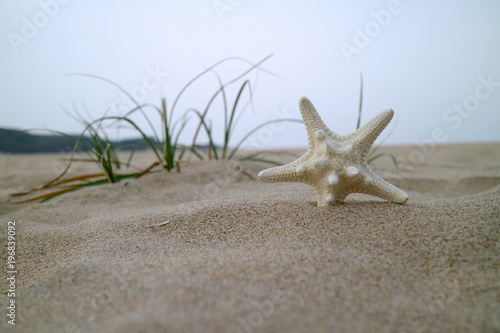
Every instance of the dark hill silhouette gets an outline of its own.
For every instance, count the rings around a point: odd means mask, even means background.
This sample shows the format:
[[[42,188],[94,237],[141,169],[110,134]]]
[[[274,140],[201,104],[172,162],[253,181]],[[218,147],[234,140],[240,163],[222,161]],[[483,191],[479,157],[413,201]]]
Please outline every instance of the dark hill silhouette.
[[[72,151],[76,142],[78,136],[76,135],[69,136],[57,135],[46,135],[32,134],[25,131],[21,131],[9,129],[0,128],[0,152],[9,153],[36,153],[59,152],[65,152]],[[118,142],[114,141],[110,142],[113,147],[123,150],[130,150],[142,140],[136,139],[131,139]],[[90,149],[82,142],[79,144],[79,151],[87,151]],[[146,143],[142,142],[138,149],[144,149],[148,147]],[[84,137],[82,141],[90,142],[91,142],[90,137]]]

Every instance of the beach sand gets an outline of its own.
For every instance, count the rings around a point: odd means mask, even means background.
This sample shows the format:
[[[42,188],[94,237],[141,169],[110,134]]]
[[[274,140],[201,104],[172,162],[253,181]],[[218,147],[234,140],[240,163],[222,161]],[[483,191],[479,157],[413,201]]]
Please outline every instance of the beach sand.
[[[47,202],[16,205],[2,203],[0,207],[2,226],[2,276],[6,276],[7,256],[7,221],[16,221],[16,261],[18,274],[16,281],[16,327],[9,325],[6,319],[8,296],[2,291],[0,331],[35,332],[420,332],[500,332],[500,143],[437,146],[425,151],[416,147],[385,147],[381,149],[407,160],[412,156],[417,165],[401,165],[398,171],[387,157],[378,160],[371,166],[379,175],[407,192],[410,198],[407,204],[399,205],[366,195],[350,194],[345,203],[318,209],[312,187],[298,183],[264,184],[255,180],[258,172],[270,165],[251,162],[184,162],[181,172],[159,172],[129,181],[85,189],[57,197]],[[9,155],[0,155],[0,197],[4,202],[9,194],[49,180],[61,170],[63,154]],[[142,152],[137,157],[144,166],[155,160],[151,153]],[[94,166],[83,165],[71,170],[71,176],[91,171]]]

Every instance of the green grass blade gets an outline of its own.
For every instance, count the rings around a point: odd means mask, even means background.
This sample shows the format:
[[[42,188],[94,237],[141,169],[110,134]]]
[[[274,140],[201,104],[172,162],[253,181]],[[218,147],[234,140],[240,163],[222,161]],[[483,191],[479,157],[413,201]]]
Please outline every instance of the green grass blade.
[[[223,152],[222,159],[225,159],[228,146],[229,143],[232,130],[234,117],[236,112],[239,101],[246,86],[248,86],[250,91],[250,95],[252,95],[252,91],[250,82],[249,80],[245,80],[239,90],[236,98],[231,112],[229,121],[225,134]]]
[[[270,58],[273,54],[271,54],[266,57],[257,63],[253,65],[247,70],[238,76],[226,83],[216,91],[209,101],[203,113],[202,117],[193,137],[193,141],[192,146],[196,146],[196,140],[199,132],[202,126],[202,122],[204,119],[213,102],[219,93],[228,86],[236,82],[245,76],[252,71],[257,68],[261,68],[259,66],[264,62]]]
[[[173,102],[172,107],[170,111],[169,120],[171,122],[175,108],[180,98],[184,93],[190,85],[191,85],[195,82],[201,77],[221,64],[231,60],[239,60],[247,63],[252,65],[252,69],[257,68],[272,75],[276,76],[275,74],[259,67],[261,64],[268,59],[274,55],[270,54],[262,60],[256,64],[253,64],[249,61],[243,58],[237,57],[231,57],[225,58],[217,62],[216,63],[200,73],[190,80],[181,90]],[[243,76],[247,74],[244,72]],[[242,77],[241,75],[238,79]],[[226,86],[230,84],[229,82]]]
[[[228,115],[227,98],[223,83],[218,73],[214,70],[213,69],[213,73],[216,75],[219,85],[220,90],[221,88],[221,93],[223,102],[224,114],[224,133],[227,132],[228,126]]]
[[[250,158],[255,158],[256,156],[268,154],[269,155],[289,155],[293,157],[293,158],[297,158],[299,157],[297,154],[285,151],[284,151],[265,150],[261,151],[258,151],[254,153],[248,155],[244,157],[243,158],[243,159]]]
[[[165,135],[164,150],[164,158],[167,165],[167,169],[169,170],[174,168],[174,163],[175,147],[172,147],[171,140],[171,135],[169,131],[169,126],[167,114],[166,99],[162,98],[161,102],[162,108],[162,122]]]
[[[193,108],[191,108],[186,111],[190,111],[194,113],[199,117],[203,127],[205,129],[207,136],[209,140],[209,149],[212,149],[213,155],[214,153],[214,157],[217,161],[219,159],[217,151],[216,146],[214,143],[211,130],[204,119],[203,120],[203,115],[197,110]],[[191,146],[194,147],[194,146],[195,145]]]
[[[132,160],[135,153],[142,143],[146,141],[143,140],[138,140],[138,141],[133,147],[131,150],[131,151],[127,160],[126,166],[127,168],[130,167],[131,163]]]
[[[128,118],[121,117],[115,116],[107,116],[109,117],[104,117],[93,121],[96,122],[101,120],[121,120],[125,121],[131,125],[140,133],[142,137],[151,148],[160,162],[164,162],[161,156],[158,152],[156,147],[150,139],[141,129],[135,122]]]
[[[242,161],[246,161],[261,162],[269,164],[279,166],[284,164],[273,160],[264,159],[254,158],[243,158],[238,160]]]
[[[204,160],[204,157],[196,151],[194,147],[192,147],[184,145],[180,145],[183,149],[181,153],[181,155],[179,159],[180,160],[186,151],[190,151],[201,160]]]
[[[173,146],[176,150],[179,145],[178,144],[178,139],[179,141],[180,136],[183,131],[189,120],[190,119],[186,117],[186,113],[185,116],[184,115],[183,120],[180,128],[176,135],[176,136],[174,140]]]
[[[103,81],[115,87],[123,93],[136,105],[136,109],[140,110],[145,119],[148,123],[148,124],[155,133],[155,129],[149,118],[147,116],[141,104],[126,90],[115,82],[111,80],[97,75],[85,73],[70,73],[68,74],[63,74],[63,76],[79,76],[88,77]],[[107,117],[103,117],[101,118],[105,118]]]
[[[360,74],[360,95],[359,104],[358,117],[357,121],[356,130],[360,128],[362,111],[363,99],[363,77],[361,71]]]
[[[303,125],[303,121],[301,120],[290,118],[284,118],[280,119],[276,119],[268,121],[265,122],[259,125],[250,131],[240,140],[236,146],[232,151],[228,158],[229,161],[237,151],[239,148],[248,137],[263,127],[273,123],[282,122],[291,122],[302,123]]]

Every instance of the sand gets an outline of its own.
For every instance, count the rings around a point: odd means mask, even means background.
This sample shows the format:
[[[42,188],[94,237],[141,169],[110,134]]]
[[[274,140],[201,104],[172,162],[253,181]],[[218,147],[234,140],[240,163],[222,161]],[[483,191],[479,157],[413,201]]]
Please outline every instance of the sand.
[[[360,194],[350,195],[345,203],[325,208],[316,207],[314,190],[307,185],[295,183],[265,184],[255,181],[256,174],[268,165],[249,162],[187,162],[182,164],[182,172],[159,172],[131,181],[85,189],[58,197],[48,202],[19,205],[1,204],[2,244],[7,244],[7,221],[16,221],[17,234],[16,327],[9,325],[6,318],[8,297],[2,292],[0,330],[23,332],[408,332],[500,332],[500,143],[437,146],[421,157],[417,165],[401,165],[397,171],[387,157],[372,164],[376,172],[410,194],[409,203],[401,205]],[[60,155],[0,155],[0,196],[4,202],[9,193],[24,190],[54,176],[61,166]],[[386,147],[382,149],[406,160],[417,147]],[[143,152],[139,159],[144,166],[154,159],[151,153]],[[93,166],[81,166],[71,171],[71,175],[89,171]],[[1,256],[5,268],[7,253],[4,249]]]

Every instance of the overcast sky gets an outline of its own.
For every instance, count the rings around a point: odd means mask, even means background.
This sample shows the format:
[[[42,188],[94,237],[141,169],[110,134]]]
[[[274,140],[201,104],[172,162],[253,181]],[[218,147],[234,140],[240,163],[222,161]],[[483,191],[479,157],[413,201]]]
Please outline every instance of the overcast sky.
[[[85,73],[97,75],[113,80],[141,102],[160,104],[160,97],[166,97],[169,109],[177,93],[192,77],[223,58],[240,57],[255,63],[273,53],[261,67],[277,76],[262,70],[251,73],[246,77],[252,81],[254,109],[246,108],[235,129],[233,144],[254,126],[278,116],[300,118],[298,103],[300,97],[307,96],[315,105],[328,127],[340,134],[352,133],[356,125],[361,71],[364,77],[363,124],[383,109],[393,108],[396,115],[381,139],[390,144],[411,144],[432,140],[442,143],[492,141],[500,141],[500,0],[389,1],[197,0],[184,1],[4,0],[0,2],[1,41],[0,46],[0,127],[25,129],[42,128],[78,133],[83,127],[64,112],[63,107],[73,114],[79,111],[88,121],[104,115],[121,115],[133,106],[118,89],[101,81],[87,77],[63,75],[70,73]],[[271,127],[253,136],[247,147],[306,147],[306,129],[300,124],[290,123]],[[177,107],[174,119],[179,119],[187,108],[194,107],[202,110],[219,85],[216,76],[210,73],[187,91]],[[234,59],[217,68],[222,80],[226,82],[245,71],[249,65]],[[222,105],[219,98],[208,114],[218,142],[222,140],[223,122]],[[190,144],[197,123],[192,117],[181,140]],[[227,90],[228,102],[233,103],[239,86],[235,85]],[[160,118],[148,111],[155,126],[159,129]],[[146,129],[147,125],[137,114],[136,120]],[[132,133],[122,130],[121,137],[130,137]]]

